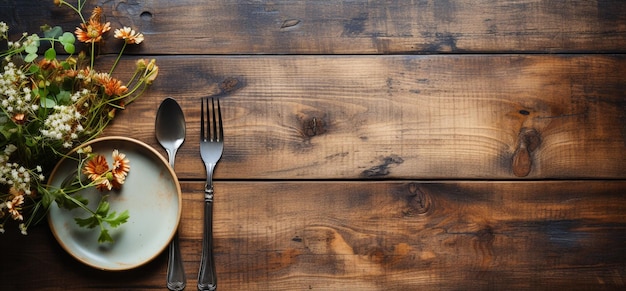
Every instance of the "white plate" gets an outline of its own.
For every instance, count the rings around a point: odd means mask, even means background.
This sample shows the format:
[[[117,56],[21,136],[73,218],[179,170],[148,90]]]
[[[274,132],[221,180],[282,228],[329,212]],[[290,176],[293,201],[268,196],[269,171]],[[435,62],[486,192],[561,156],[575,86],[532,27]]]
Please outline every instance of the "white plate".
[[[127,137],[105,137],[94,140],[84,145],[91,145],[93,152],[105,155],[110,166],[112,162],[111,153],[116,148],[129,159],[130,171],[120,191],[109,192],[108,200],[113,211],[121,212],[128,209],[130,217],[126,223],[116,228],[110,228],[109,232],[115,241],[111,243],[97,243],[100,231],[99,227],[88,229],[80,227],[74,222],[74,217],[87,217],[84,211],[60,209],[55,203],[52,204],[48,215],[50,227],[56,239],[65,250],[76,259],[92,267],[104,270],[125,270],[141,266],[159,255],[166,247],[175,234],[181,215],[181,190],[176,176],[166,160],[156,151],[145,143]],[[60,186],[63,180],[77,168],[77,162],[70,159],[63,159],[56,166],[49,179],[49,186]],[[80,193],[91,202],[87,205],[93,210],[97,205],[102,194],[98,190],[91,188]]]

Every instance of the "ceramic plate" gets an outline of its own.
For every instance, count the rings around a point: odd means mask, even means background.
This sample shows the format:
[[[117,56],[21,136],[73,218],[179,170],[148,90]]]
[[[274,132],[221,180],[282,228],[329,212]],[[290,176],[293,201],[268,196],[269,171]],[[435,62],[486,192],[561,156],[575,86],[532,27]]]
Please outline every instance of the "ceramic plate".
[[[116,228],[110,228],[109,233],[115,241],[111,243],[97,243],[100,231],[99,227],[88,229],[80,227],[74,222],[74,217],[87,217],[84,211],[60,209],[55,203],[52,204],[48,215],[50,227],[56,239],[67,252],[80,261],[92,267],[104,270],[124,270],[134,268],[149,262],[163,251],[175,234],[181,215],[181,189],[175,174],[159,153],[149,146],[139,141],[123,137],[107,137],[94,140],[84,145],[90,145],[94,152],[105,156],[110,166],[112,163],[111,153],[116,148],[129,159],[130,171],[121,190],[108,192],[111,211],[121,212],[128,209],[130,217],[126,223]],[[59,186],[65,178],[77,169],[77,162],[71,159],[63,159],[57,164],[50,177],[49,182],[50,187]],[[97,205],[102,194],[94,188],[81,191],[81,194],[90,201],[89,206],[93,210]]]

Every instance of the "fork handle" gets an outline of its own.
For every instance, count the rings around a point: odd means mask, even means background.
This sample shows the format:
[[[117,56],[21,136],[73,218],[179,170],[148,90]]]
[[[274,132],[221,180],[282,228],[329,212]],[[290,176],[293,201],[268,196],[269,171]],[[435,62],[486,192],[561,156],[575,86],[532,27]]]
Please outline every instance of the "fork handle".
[[[210,193],[205,193],[204,222],[202,252],[201,263],[198,278],[198,290],[202,291],[209,290],[216,290],[217,286],[217,278],[213,250],[212,220],[213,210],[213,201],[212,188]]]

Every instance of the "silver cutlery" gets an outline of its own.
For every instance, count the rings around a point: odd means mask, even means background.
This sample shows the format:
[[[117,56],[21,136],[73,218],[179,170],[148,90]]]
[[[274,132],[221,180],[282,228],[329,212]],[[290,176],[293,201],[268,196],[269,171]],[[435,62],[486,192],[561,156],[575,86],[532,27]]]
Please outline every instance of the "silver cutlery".
[[[162,101],[157,112],[155,124],[155,133],[158,141],[167,152],[170,166],[174,170],[175,157],[178,149],[184,142],[186,132],[184,115],[178,103],[172,98],[168,97]],[[167,280],[167,289],[175,291],[179,291],[184,289],[186,284],[186,278],[181,254],[179,246],[178,233],[176,233],[169,246],[168,257]]]
[[[202,255],[198,279],[198,290],[202,291],[207,290],[216,290],[217,286],[217,278],[213,250],[212,218],[213,212],[213,203],[214,193],[212,177],[216,165],[223,153],[223,132],[222,119],[219,99],[207,98],[203,98],[201,102],[201,122],[200,153],[206,169],[206,180],[204,194],[205,203],[204,214],[204,227],[203,234]]]

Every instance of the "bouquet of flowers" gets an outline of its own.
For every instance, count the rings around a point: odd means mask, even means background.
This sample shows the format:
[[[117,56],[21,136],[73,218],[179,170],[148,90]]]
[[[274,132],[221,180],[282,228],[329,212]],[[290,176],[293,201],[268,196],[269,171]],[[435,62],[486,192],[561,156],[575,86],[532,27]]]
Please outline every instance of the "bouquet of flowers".
[[[27,228],[45,217],[48,207],[55,201],[60,207],[84,209],[87,216],[75,219],[78,225],[91,228],[99,226],[101,230],[99,241],[112,241],[107,231],[107,227],[116,227],[128,220],[128,212],[117,213],[110,210],[105,194],[94,211],[86,206],[88,202],[80,196],[80,190],[91,187],[105,191],[122,186],[130,166],[123,153],[113,152],[113,165],[111,169],[103,156],[91,153],[89,147],[79,148],[78,156],[67,154],[75,147],[98,136],[115,116],[115,112],[124,108],[142,94],[158,75],[158,68],[153,60],[137,60],[135,74],[125,83],[111,76],[127,44],[140,44],[144,36],[127,26],[114,31],[114,37],[123,41],[123,46],[111,68],[103,72],[94,69],[97,47],[111,28],[109,22],[102,22],[102,8],[96,7],[88,18],[83,17],[83,9],[86,0],[77,0],[76,5],[63,0],[54,0],[55,5],[68,7],[77,13],[82,21],[74,32],[64,32],[61,27],[42,26],[43,35],[23,33],[20,39],[13,41],[9,40],[9,28],[4,22],[0,22],[0,42],[6,41],[7,50],[0,53],[0,233],[5,231],[4,226],[14,220],[22,233],[27,234]],[[76,172],[59,187],[46,187],[47,178],[55,164],[63,157],[77,159],[79,167]],[[76,54],[75,40],[84,43],[87,52],[82,51]],[[56,51],[62,48],[65,53],[61,59]]]

